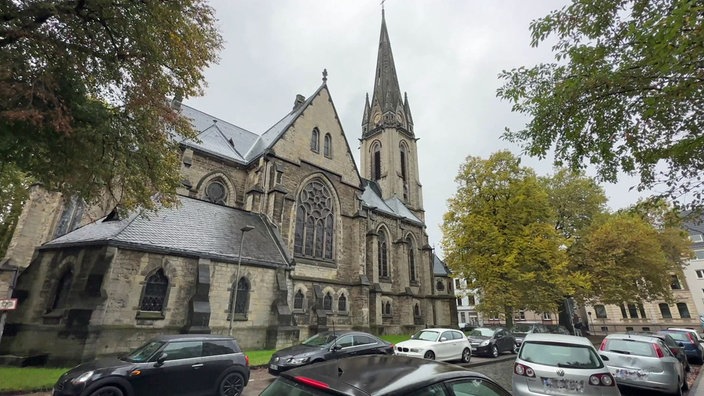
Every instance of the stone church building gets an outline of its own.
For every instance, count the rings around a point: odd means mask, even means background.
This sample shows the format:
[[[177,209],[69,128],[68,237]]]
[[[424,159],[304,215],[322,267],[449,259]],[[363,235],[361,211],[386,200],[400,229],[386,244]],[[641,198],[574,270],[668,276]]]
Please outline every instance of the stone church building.
[[[416,132],[407,97],[401,94],[383,12],[373,97],[364,104],[360,134],[361,164],[355,162],[323,74],[322,85],[308,97],[296,95],[292,110],[265,132],[254,133],[173,100],[174,104],[199,133],[199,141],[182,140],[180,206],[121,217],[116,210],[101,214],[77,201],[33,187],[4,262],[21,268],[13,294],[19,301],[18,309],[9,313],[0,348],[0,353],[27,356],[47,353],[50,362],[75,361],[130,350],[154,334],[191,332],[232,333],[246,350],[271,349],[298,342],[317,332],[329,329],[363,329],[377,334],[410,333],[427,326],[457,326],[457,313],[452,280],[443,262],[433,254],[426,231]]]

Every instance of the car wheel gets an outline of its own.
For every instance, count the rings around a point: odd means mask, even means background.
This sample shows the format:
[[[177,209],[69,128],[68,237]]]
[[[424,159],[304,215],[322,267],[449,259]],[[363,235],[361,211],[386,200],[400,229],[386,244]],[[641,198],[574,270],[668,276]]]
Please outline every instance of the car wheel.
[[[99,388],[91,393],[90,392],[90,396],[122,396],[124,395],[123,391],[119,388],[115,386],[106,386]]]
[[[430,360],[435,360],[435,356],[434,352],[430,351],[428,351],[424,354],[424,358]]]
[[[244,388],[244,380],[243,376],[239,373],[235,372],[227,373],[220,383],[218,396],[240,396]]]
[[[495,358],[497,358],[499,356],[499,352],[497,346],[495,345],[493,345],[491,351],[491,356]]]
[[[469,348],[465,348],[462,353],[462,355],[461,359],[462,363],[469,363],[471,358],[471,352]]]

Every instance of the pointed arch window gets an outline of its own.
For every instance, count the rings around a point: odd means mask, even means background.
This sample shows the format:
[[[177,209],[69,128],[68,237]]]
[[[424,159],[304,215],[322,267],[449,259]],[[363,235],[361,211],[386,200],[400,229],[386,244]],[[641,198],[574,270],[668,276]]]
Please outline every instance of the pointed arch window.
[[[301,289],[299,289],[296,293],[294,297],[294,306],[293,308],[297,310],[301,310],[303,309],[304,297],[305,297]]]
[[[73,197],[64,203],[64,209],[59,220],[58,226],[55,231],[54,237],[57,238],[74,230],[80,225],[80,221],[83,215],[85,205],[83,200],[77,197]]]
[[[346,312],[347,310],[347,298],[345,294],[341,294],[339,298],[338,299],[338,311],[341,312]]]
[[[381,145],[379,142],[375,142],[372,148],[372,167],[371,171],[372,175],[372,179],[375,181],[381,179]]]
[[[313,180],[304,187],[299,195],[296,222],[294,252],[297,255],[329,260],[333,260],[334,234],[334,211],[332,194],[326,185],[319,180]]]
[[[386,234],[384,230],[380,230],[378,237],[378,265],[379,277],[388,279],[390,276],[389,266],[388,259],[388,246]]]
[[[324,137],[324,156],[328,158],[332,158],[332,140],[331,136],[328,132]]]
[[[330,292],[327,292],[324,297],[323,300],[323,310],[327,311],[331,311],[332,309],[332,300],[333,302],[332,295],[331,296]]]
[[[403,141],[400,145],[400,168],[403,187],[403,197],[404,201],[409,200],[408,191],[409,193],[408,184],[408,162],[407,164],[408,156],[408,148]]]
[[[382,303],[382,316],[391,316],[392,314],[391,302],[389,301],[387,301]]]
[[[320,133],[318,129],[319,128],[314,128],[311,134],[311,138],[310,147],[311,151],[318,153],[319,151],[319,137]]]
[[[414,317],[416,317],[417,318],[421,316],[420,306],[417,302],[414,306],[414,311],[413,309]]]
[[[147,278],[140,304],[140,311],[159,312],[163,311],[164,306],[169,283],[168,279],[164,273],[163,269],[159,269]]]
[[[206,186],[205,193],[205,200],[218,204],[225,204],[227,197],[227,188],[220,180],[216,180],[211,182]]]
[[[48,307],[47,312],[49,312],[58,309],[64,308],[66,304],[71,287],[73,278],[73,273],[72,269],[67,269],[62,275],[57,284],[57,286],[51,302]]]
[[[238,282],[237,287],[237,292],[235,304],[234,311],[235,316],[246,317],[248,309],[250,296],[250,284],[246,277],[241,277]],[[234,281],[232,287],[230,291],[230,298],[228,308],[228,312],[232,312],[231,311],[233,299],[233,294],[235,291]]]
[[[444,291],[445,289],[444,282],[443,284],[442,280],[437,280],[436,285],[436,289],[439,291]]]
[[[415,247],[412,238],[408,237],[407,236],[406,240],[408,251],[408,257],[409,277],[411,283],[418,283],[418,276],[417,267],[415,259]]]

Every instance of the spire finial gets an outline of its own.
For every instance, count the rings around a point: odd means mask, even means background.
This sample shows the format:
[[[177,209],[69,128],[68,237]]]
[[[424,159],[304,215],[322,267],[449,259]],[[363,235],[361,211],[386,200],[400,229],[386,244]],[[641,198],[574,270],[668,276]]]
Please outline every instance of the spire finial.
[[[322,77],[323,75],[322,81],[325,82],[327,81],[327,76],[328,74],[326,69],[324,68],[323,72],[322,73]]]
[[[386,0],[381,0],[380,5],[381,3],[382,13],[382,18],[384,15],[384,4]]]

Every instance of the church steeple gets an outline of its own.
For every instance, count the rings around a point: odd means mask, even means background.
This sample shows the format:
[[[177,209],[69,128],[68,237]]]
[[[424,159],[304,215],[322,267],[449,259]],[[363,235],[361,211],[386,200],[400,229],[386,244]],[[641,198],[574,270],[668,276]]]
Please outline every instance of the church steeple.
[[[365,100],[362,123],[361,153],[362,173],[365,178],[374,181],[379,188],[383,199],[387,200],[397,198],[419,217],[423,220],[422,188],[419,180],[417,146],[407,95],[401,95],[383,9],[374,87],[371,103],[368,94]]]

